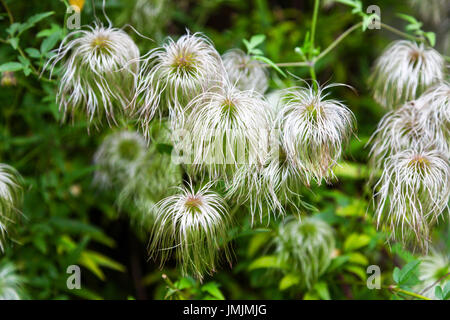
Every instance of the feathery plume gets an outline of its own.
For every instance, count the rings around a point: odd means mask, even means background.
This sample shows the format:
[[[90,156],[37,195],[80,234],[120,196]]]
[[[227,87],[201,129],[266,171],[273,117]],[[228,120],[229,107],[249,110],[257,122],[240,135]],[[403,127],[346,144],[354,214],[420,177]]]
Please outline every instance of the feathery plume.
[[[434,49],[421,44],[405,40],[401,40],[392,43],[376,61],[372,76],[370,77],[369,82],[373,90],[373,94],[376,101],[385,107],[393,109],[406,102],[415,99],[425,90],[432,85],[444,79],[444,58]]]
[[[138,225],[141,230],[149,230],[156,217],[156,203],[163,198],[173,194],[175,190],[171,187],[181,185],[183,172],[180,166],[171,161],[171,154],[158,152],[157,144],[153,143],[150,147],[144,158],[139,162],[134,175],[125,182],[123,187],[120,192],[118,202],[120,206],[131,203],[133,204],[135,209],[129,212],[134,223]]]
[[[380,190],[375,194],[377,223],[385,225],[393,232],[391,238],[401,241],[405,244],[411,243],[417,244],[425,253],[428,249],[431,229],[448,207],[448,199],[450,195],[450,167],[447,158],[440,152],[434,149],[420,146],[413,146],[412,148],[404,150],[392,155],[387,160],[382,175],[375,188]]]
[[[17,275],[16,268],[14,264],[9,262],[0,264],[0,300],[20,300],[23,298],[22,285],[23,281],[21,277]]]
[[[59,48],[55,50],[56,54],[49,60],[46,66],[50,64],[52,73],[57,63],[64,60],[62,75],[59,81],[59,87],[57,95],[57,102],[60,108],[64,113],[64,119],[69,115],[73,118],[77,113],[82,112],[86,113],[87,120],[91,123],[95,120],[97,126],[105,116],[109,125],[115,124],[117,115],[123,115],[126,108],[130,103],[134,93],[135,77],[138,71],[139,63],[139,49],[131,38],[123,31],[119,29],[96,24],[92,26],[88,26],[87,30],[77,30],[67,35]]]
[[[210,41],[199,33],[192,34],[188,33],[175,41],[169,37],[164,45],[149,52],[145,58],[138,79],[138,87],[135,99],[136,104],[138,105],[137,114],[142,122],[145,136],[148,136],[149,123],[157,111],[161,114],[164,107],[168,109],[171,120],[175,121],[177,116],[184,116],[181,112],[189,102],[193,98],[205,90],[214,83],[223,79],[224,71],[220,56]]]
[[[438,299],[435,295],[435,287],[438,285],[443,285],[448,279],[448,275],[450,272],[450,257],[448,253],[442,253],[432,249],[430,254],[426,256],[420,258],[421,263],[419,265],[419,279],[423,282],[415,288],[417,291],[431,299],[436,300]]]
[[[20,214],[18,207],[22,200],[22,183],[20,174],[12,167],[8,165],[0,163],[0,251],[4,251],[4,244],[8,232],[12,224],[16,223],[17,218]]]
[[[313,87],[297,87],[286,89],[282,98],[282,105],[279,116],[279,126],[282,131],[282,143],[288,159],[306,175],[304,179],[308,185],[313,177],[319,184],[323,178],[328,183],[333,174],[332,170],[341,156],[343,149],[343,145],[347,144],[353,131],[355,121],[353,113],[340,101],[325,98],[329,95],[324,93],[325,90],[336,85],[328,85],[315,91]]]
[[[128,131],[117,131],[106,136],[94,156],[94,164],[99,168],[95,171],[94,178],[94,184],[104,188],[109,188],[118,184],[121,186],[132,178],[136,177],[137,170],[146,157],[148,149],[144,138],[136,132]]]
[[[274,240],[276,247],[277,256],[281,267],[288,270],[286,271],[298,273],[301,277],[301,285],[309,289],[325,271],[332,260],[332,253],[335,247],[335,241],[332,228],[326,222],[313,218],[304,218],[301,221],[295,218],[290,218],[280,225],[277,236]]]
[[[192,140],[192,162],[194,171],[206,171],[210,179],[222,178],[227,181],[240,166],[259,167],[264,163],[268,145],[268,136],[270,128],[270,121],[271,113],[268,105],[264,97],[255,91],[241,91],[226,82],[221,86],[214,86],[192,99],[186,109],[188,114],[182,128],[191,134]]]
[[[161,200],[157,205],[157,217],[152,231],[152,235],[149,246],[151,257],[161,255],[161,265],[165,262],[174,249],[176,258],[181,267],[183,274],[193,275],[201,280],[205,274],[210,274],[215,271],[218,259],[218,251],[223,246],[226,259],[230,262],[230,252],[227,246],[227,231],[229,224],[229,217],[225,203],[219,195],[210,189],[211,182],[196,191],[190,182],[187,187],[178,187],[179,193]]]
[[[433,123],[433,117],[427,117],[430,113],[430,108],[429,104],[425,103],[420,99],[406,103],[401,107],[386,114],[379,123],[377,129],[371,137],[372,147],[370,153],[373,166],[377,169],[382,169],[385,160],[390,156],[402,150],[409,149],[411,146],[420,145],[424,146],[432,144],[439,150],[444,152],[448,152],[448,146],[443,132],[440,127]]]
[[[422,125],[430,131],[440,133],[439,139],[435,139],[437,145],[439,149],[447,152],[448,154],[450,151],[450,84],[446,81],[432,87],[423,94],[418,100],[418,104],[423,105],[423,110],[420,121],[421,121]]]
[[[228,75],[229,81],[241,90],[255,90],[262,94],[268,89],[268,73],[263,63],[254,59],[239,49],[233,49],[228,51],[222,56],[225,69]]]

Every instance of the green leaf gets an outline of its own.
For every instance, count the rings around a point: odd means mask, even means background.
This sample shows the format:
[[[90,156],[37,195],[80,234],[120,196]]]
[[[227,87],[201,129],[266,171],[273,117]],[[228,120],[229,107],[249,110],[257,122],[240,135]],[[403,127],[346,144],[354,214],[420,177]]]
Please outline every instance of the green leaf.
[[[210,282],[202,286],[201,291],[206,292],[213,296],[215,298],[219,300],[225,300],[225,298],[221,291],[219,290],[218,285],[218,284],[214,282]]]
[[[443,287],[437,286],[435,288],[435,296],[440,300],[444,300],[444,294],[442,288]]]
[[[419,282],[417,278],[416,272],[419,265],[421,261],[419,260],[415,260],[406,264],[399,272],[395,270],[399,268],[394,269],[394,275],[393,273],[394,281],[400,285],[407,285],[411,286],[416,284]]]
[[[34,58],[40,58],[41,55],[39,50],[38,50],[34,48],[26,48],[25,51],[29,57]]]
[[[397,16],[402,19],[410,23],[411,24],[419,24],[420,22],[416,20],[416,18],[412,16],[400,13],[397,13]]]
[[[268,256],[263,256],[253,261],[248,268],[250,271],[253,270],[263,268],[280,268],[280,264],[278,259],[276,256],[272,256],[266,255]]]
[[[349,262],[362,265],[366,267],[369,263],[368,259],[365,256],[358,252],[353,252],[349,254]]]
[[[279,290],[281,290],[282,291],[287,289],[292,286],[296,285],[300,283],[300,279],[299,275],[293,274],[286,274],[281,280],[279,284]]]
[[[370,243],[371,238],[367,235],[363,234],[358,234],[354,233],[347,237],[345,241],[344,246],[344,250],[347,251],[351,251],[356,250],[365,246]]]
[[[17,50],[19,46],[19,38],[15,37],[8,39],[8,41],[15,51],[16,50]]]
[[[395,267],[393,273],[393,278],[394,282],[396,282],[398,284],[400,280],[400,276],[401,272],[399,268],[397,267]]]
[[[33,25],[42,20],[54,14],[54,12],[52,11],[48,12],[46,12],[37,14],[32,16],[28,19],[26,23]]]
[[[184,290],[184,289],[193,287],[195,285],[195,281],[191,278],[186,277],[182,277],[182,278],[175,282],[175,287],[180,290]]]
[[[44,54],[50,51],[56,44],[59,40],[60,36],[58,33],[56,33],[44,39],[42,43],[41,42],[40,50],[42,54]]]
[[[94,251],[86,250],[85,253],[86,254],[90,255],[91,259],[99,265],[114,270],[121,272],[123,272],[127,269],[123,265],[104,255]]]
[[[23,64],[18,62],[10,62],[0,65],[0,72],[10,71],[15,72],[13,71],[18,71],[23,69]]]
[[[250,45],[252,49],[257,47],[259,45],[265,41],[266,37],[264,34],[257,34],[259,35],[255,35],[250,38]]]
[[[366,281],[367,276],[366,272],[362,267],[354,265],[346,265],[344,269],[354,274],[359,277],[362,281]]]
[[[436,36],[434,32],[427,32],[425,33],[424,34],[424,35],[428,40],[431,46],[434,47],[436,43]]]
[[[264,62],[269,65],[277,71],[282,75],[285,77],[286,77],[286,75],[276,64],[266,57],[257,55],[258,56],[253,56],[254,59],[257,60]]]
[[[331,299],[330,296],[327,283],[323,282],[319,282],[314,285],[314,288],[318,294],[321,299],[325,300],[329,300]]]

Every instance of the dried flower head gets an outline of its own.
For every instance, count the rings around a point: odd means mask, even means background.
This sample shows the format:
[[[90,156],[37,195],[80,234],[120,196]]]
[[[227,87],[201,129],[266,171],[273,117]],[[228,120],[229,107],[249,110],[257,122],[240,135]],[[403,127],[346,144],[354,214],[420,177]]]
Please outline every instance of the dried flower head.
[[[115,123],[117,115],[123,114],[130,103],[134,94],[135,78],[139,64],[139,49],[131,38],[122,30],[95,24],[93,27],[89,26],[87,30],[80,29],[70,33],[63,41],[56,53],[49,61],[52,72],[58,62],[64,60],[57,98],[57,102],[64,113],[64,119],[68,115],[73,116],[77,113],[82,112],[86,114],[89,123],[95,120],[95,124],[99,123],[105,116],[109,125]]]
[[[104,188],[116,186],[117,182],[121,186],[132,178],[136,177],[137,171],[146,157],[147,153],[147,146],[143,137],[136,132],[130,131],[117,131],[106,136],[104,140],[94,155],[94,163],[98,168],[95,173],[94,178],[94,183]]]
[[[263,166],[252,165],[240,166],[226,185],[226,198],[236,201],[243,204],[248,204],[252,219],[253,225],[255,215],[259,215],[259,222],[263,223],[264,218],[267,218],[267,223],[270,223],[271,216],[277,217],[285,215],[286,209],[289,208],[299,212],[300,210],[299,206],[307,208],[312,208],[308,204],[301,200],[300,191],[304,176],[301,172],[301,168],[296,167],[292,162],[287,159],[287,155],[281,144],[279,132],[276,128],[272,128],[269,140],[269,151],[266,155],[266,159]]]
[[[423,94],[417,101],[417,103],[423,106],[423,111],[421,114],[421,122],[424,127],[433,132],[440,132],[442,136],[438,139],[436,139],[436,143],[440,150],[448,152],[450,151],[450,84],[447,82],[442,82],[432,87]]]
[[[171,119],[175,120],[176,116],[182,116],[181,112],[192,98],[196,96],[216,81],[223,79],[224,71],[220,56],[210,41],[199,33],[192,34],[188,33],[175,41],[169,37],[164,45],[149,52],[144,61],[139,75],[138,88],[136,96],[137,113],[143,123],[143,127],[146,137],[148,133],[148,125],[157,111],[161,113],[164,108],[168,109]]]
[[[200,279],[206,274],[210,274],[215,271],[219,255],[219,249],[223,247],[226,259],[230,262],[230,252],[227,246],[227,231],[229,224],[229,219],[226,206],[222,198],[210,189],[211,183],[207,184],[196,192],[190,182],[187,187],[178,187],[179,193],[161,200],[157,205],[157,217],[153,228],[149,247],[151,257],[161,255],[161,265],[165,262],[174,249],[176,258],[181,267],[183,274],[193,275]]]
[[[450,194],[450,167],[447,158],[440,152],[434,149],[420,146],[413,146],[412,148],[404,150],[390,156],[387,160],[381,177],[376,186],[380,190],[375,194],[377,223],[385,225],[393,232],[391,238],[401,241],[405,244],[412,243],[418,245],[426,253],[430,239],[430,232],[432,227],[447,208]]]
[[[233,49],[226,52],[223,56],[223,62],[229,78],[229,81],[241,90],[255,90],[262,94],[268,89],[268,73],[263,63],[254,59],[239,49]]]
[[[271,113],[268,105],[264,97],[255,91],[241,91],[229,84],[225,83],[220,86],[214,86],[193,99],[186,108],[188,114],[182,128],[190,134],[192,141],[192,162],[196,170],[206,170],[210,179],[221,178],[226,180],[242,165],[250,165],[261,166],[265,160],[265,154],[268,149],[268,136],[270,128],[270,119]]]
[[[23,297],[23,291],[22,287],[23,279],[19,276],[17,274],[15,265],[9,262],[0,264],[0,300],[21,300]]]
[[[324,179],[328,183],[333,174],[332,170],[342,155],[343,147],[349,140],[354,128],[354,115],[344,104],[337,100],[327,99],[328,93],[324,94],[325,90],[336,85],[330,85],[316,90],[312,87],[297,87],[286,89],[282,98],[282,105],[279,117],[279,126],[282,131],[282,143],[288,159],[305,174],[305,180],[308,185],[312,177],[319,183]]]
[[[4,251],[4,242],[11,226],[16,222],[20,212],[18,208],[22,199],[22,186],[20,174],[12,167],[8,165],[0,163],[0,251]]]
[[[372,87],[375,100],[383,106],[389,108],[396,108],[403,103],[416,98],[425,90],[432,85],[444,79],[444,58],[435,50],[422,44],[418,44],[410,41],[402,40],[391,44],[376,61],[373,73],[369,81]]]
[[[426,122],[424,119],[429,113],[429,106],[418,99],[407,103],[401,107],[386,114],[379,123],[377,129],[371,137],[372,147],[370,153],[374,167],[379,169],[383,167],[385,159],[391,155],[403,150],[408,149],[412,146],[419,145],[425,146],[431,144],[441,151],[446,152],[448,148],[444,134],[440,127],[432,123],[433,118],[429,118]]]
[[[443,285],[448,279],[448,275],[450,272],[450,255],[447,253],[443,253],[436,251],[434,248],[429,255],[420,258],[421,263],[419,265],[419,279],[423,282],[418,286],[416,287],[416,291],[430,298],[430,299],[437,300],[437,298],[435,295],[435,287],[439,285]]]
[[[301,278],[301,285],[309,289],[324,272],[332,260],[332,253],[335,247],[335,241],[332,228],[326,222],[313,218],[305,218],[301,220],[292,218],[286,220],[279,228],[278,233],[274,241],[276,245],[277,256],[281,267],[288,272],[294,272],[299,274]]]

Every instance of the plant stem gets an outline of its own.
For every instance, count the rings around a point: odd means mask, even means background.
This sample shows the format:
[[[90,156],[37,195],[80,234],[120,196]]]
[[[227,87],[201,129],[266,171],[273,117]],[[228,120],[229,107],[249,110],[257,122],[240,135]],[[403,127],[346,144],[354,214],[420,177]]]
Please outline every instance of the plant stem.
[[[427,287],[421,292],[419,293],[422,295],[438,284],[443,280],[449,276],[450,276],[450,272],[446,274],[440,278],[432,284],[431,285]]]
[[[314,51],[314,44],[316,29],[320,0],[314,0],[314,7],[312,23],[311,28],[311,38],[310,42],[309,61],[310,59],[309,68],[310,73],[313,83],[314,88],[317,92],[318,88],[318,87],[316,79],[315,66]]]
[[[311,37],[310,42],[311,48],[309,56],[309,59],[312,60],[313,56],[314,45],[316,28],[317,22],[318,12],[319,8],[320,0],[314,0],[314,5],[313,18],[311,28]]]
[[[419,294],[409,291],[396,287],[391,285],[391,286],[388,287],[389,290],[393,292],[396,292],[416,298],[423,300],[431,300],[429,298]]]
[[[10,20],[10,24],[13,24],[14,23],[14,19],[10,10],[8,6],[4,0],[0,0],[6,11],[9,19]]]
[[[415,41],[423,42],[424,40],[425,39],[421,37],[417,37],[409,34],[397,29],[397,28],[391,26],[384,23],[380,22],[380,26],[392,32],[405,38]]]
[[[350,34],[357,29],[362,25],[362,21],[357,23],[348,29],[337,38],[323,51],[315,58],[309,57],[310,61],[300,62],[293,62],[277,63],[276,65],[280,67],[309,67],[311,72],[311,67],[315,65],[319,60],[323,58],[329,53],[343,40]],[[381,23],[381,26],[387,30],[403,37],[415,41],[419,41],[423,42],[424,38],[411,35],[401,31],[387,24]],[[446,61],[450,61],[450,57],[445,57]],[[313,24],[311,32],[316,29]],[[311,44],[313,44],[314,39],[311,39]]]
[[[362,25],[362,22],[359,22],[348,29],[337,38],[323,51],[319,54],[315,60],[316,62],[323,58],[325,56],[332,50],[344,39],[351,33]]]

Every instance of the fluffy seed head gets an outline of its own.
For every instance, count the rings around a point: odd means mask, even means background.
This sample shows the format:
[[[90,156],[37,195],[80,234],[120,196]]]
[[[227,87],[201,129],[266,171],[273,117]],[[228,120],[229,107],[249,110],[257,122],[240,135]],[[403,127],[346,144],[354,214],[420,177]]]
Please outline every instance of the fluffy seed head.
[[[372,87],[375,100],[383,106],[389,108],[396,108],[403,103],[417,98],[422,92],[435,83],[443,80],[444,76],[444,59],[437,51],[422,44],[418,44],[410,41],[402,40],[391,44],[376,61],[372,76],[369,81]]]
[[[311,87],[297,87],[286,89],[282,98],[282,104],[279,116],[279,126],[282,131],[282,143],[289,159],[295,167],[301,168],[305,175],[305,180],[308,185],[312,177],[319,183],[324,179],[328,182],[332,176],[332,169],[341,157],[344,145],[348,142],[353,131],[354,123],[354,117],[351,111],[342,103],[336,100],[325,99],[328,94],[324,94],[324,90],[335,85],[320,88],[316,91]]]
[[[418,146],[398,152],[387,159],[381,178],[375,187],[380,189],[375,195],[376,203],[376,213],[378,225],[382,224],[387,226],[392,232],[391,238],[401,241],[405,244],[418,244],[422,251],[426,252],[430,241],[430,232],[432,227],[447,208],[450,194],[450,170],[448,159],[439,151]]]
[[[122,185],[135,177],[138,169],[146,157],[147,153],[147,146],[143,137],[136,132],[128,131],[120,131],[107,135],[104,140],[94,155],[94,163],[98,168],[95,173],[94,178],[94,183],[102,187],[107,188],[118,184]]]
[[[378,127],[371,138],[372,144],[371,153],[371,159],[375,168],[382,169],[385,159],[391,155],[416,145],[420,145],[424,146],[432,144],[438,149],[447,153],[448,146],[443,132],[439,126],[434,124],[431,117],[426,117],[430,113],[428,104],[424,103],[419,99],[414,101],[409,102],[397,109],[390,112],[384,116],[378,125]]]
[[[449,152],[450,148],[450,84],[447,82],[442,82],[426,91],[417,101],[423,107],[423,111],[421,114],[421,122],[424,127],[433,132],[441,132],[443,136],[436,140],[436,143],[441,150]]]
[[[149,246],[151,257],[161,255],[161,265],[165,262],[172,251],[175,251],[176,258],[181,267],[183,274],[192,275],[200,279],[206,274],[210,274],[215,271],[219,255],[219,249],[223,246],[226,259],[230,261],[230,253],[227,247],[227,231],[229,224],[229,219],[226,206],[222,198],[210,189],[211,182],[196,192],[191,183],[186,187],[178,187],[179,193],[161,200],[157,205],[157,217],[152,231],[152,235]]]
[[[23,295],[22,290],[22,283],[23,281],[21,277],[17,275],[16,268],[13,263],[8,262],[0,264],[0,300],[21,300]]]
[[[223,78],[224,71],[220,56],[210,41],[202,35],[188,33],[176,41],[168,38],[164,45],[149,52],[145,59],[139,76],[138,87],[136,98],[138,107],[137,113],[143,123],[144,132],[148,135],[148,124],[158,110],[160,114],[165,105],[172,119],[183,114],[180,113],[191,99],[207,88],[214,82]]]
[[[22,198],[22,187],[21,178],[18,172],[12,167],[8,165],[0,163],[0,251],[4,251],[4,244],[8,232],[11,226],[16,223],[17,219],[20,214],[18,207],[20,205]]]
[[[59,61],[64,60],[57,97],[57,102],[65,117],[69,115],[73,117],[76,113],[84,112],[90,124],[95,118],[97,124],[105,116],[108,124],[115,123],[117,114],[123,114],[125,109],[129,104],[134,93],[134,77],[138,70],[139,50],[131,38],[122,30],[110,27],[104,27],[100,25],[95,25],[85,30],[78,30],[71,33],[65,38],[56,53],[49,61],[52,71]]]
[[[265,155],[268,148],[268,140],[271,112],[263,96],[255,91],[241,91],[228,84],[224,83],[221,87],[215,86],[194,98],[187,107],[187,117],[182,128],[189,133],[192,140],[192,162],[196,170],[205,169],[211,179],[222,178],[226,180],[242,165],[250,165],[261,166],[265,160]]]
[[[285,269],[289,272],[294,272],[301,275],[302,283],[303,287],[310,288],[325,271],[332,259],[332,255],[335,245],[335,241],[332,228],[326,223],[318,219],[312,218],[305,218],[300,221],[294,218],[288,220],[280,226],[278,233],[275,239],[277,254],[281,267]]]
[[[419,278],[422,282],[416,289],[417,292],[423,292],[421,291],[426,290],[423,294],[431,299],[437,300],[437,297],[435,295],[435,287],[438,285],[443,285],[449,278],[445,276],[450,272],[450,255],[447,253],[443,253],[436,251],[434,248],[429,255],[420,258],[421,263],[419,265]]]
[[[234,49],[226,52],[223,56],[223,60],[224,66],[229,78],[229,81],[241,90],[255,90],[263,94],[268,89],[268,73],[263,63],[259,61],[252,59],[252,57],[246,54],[241,49]]]

